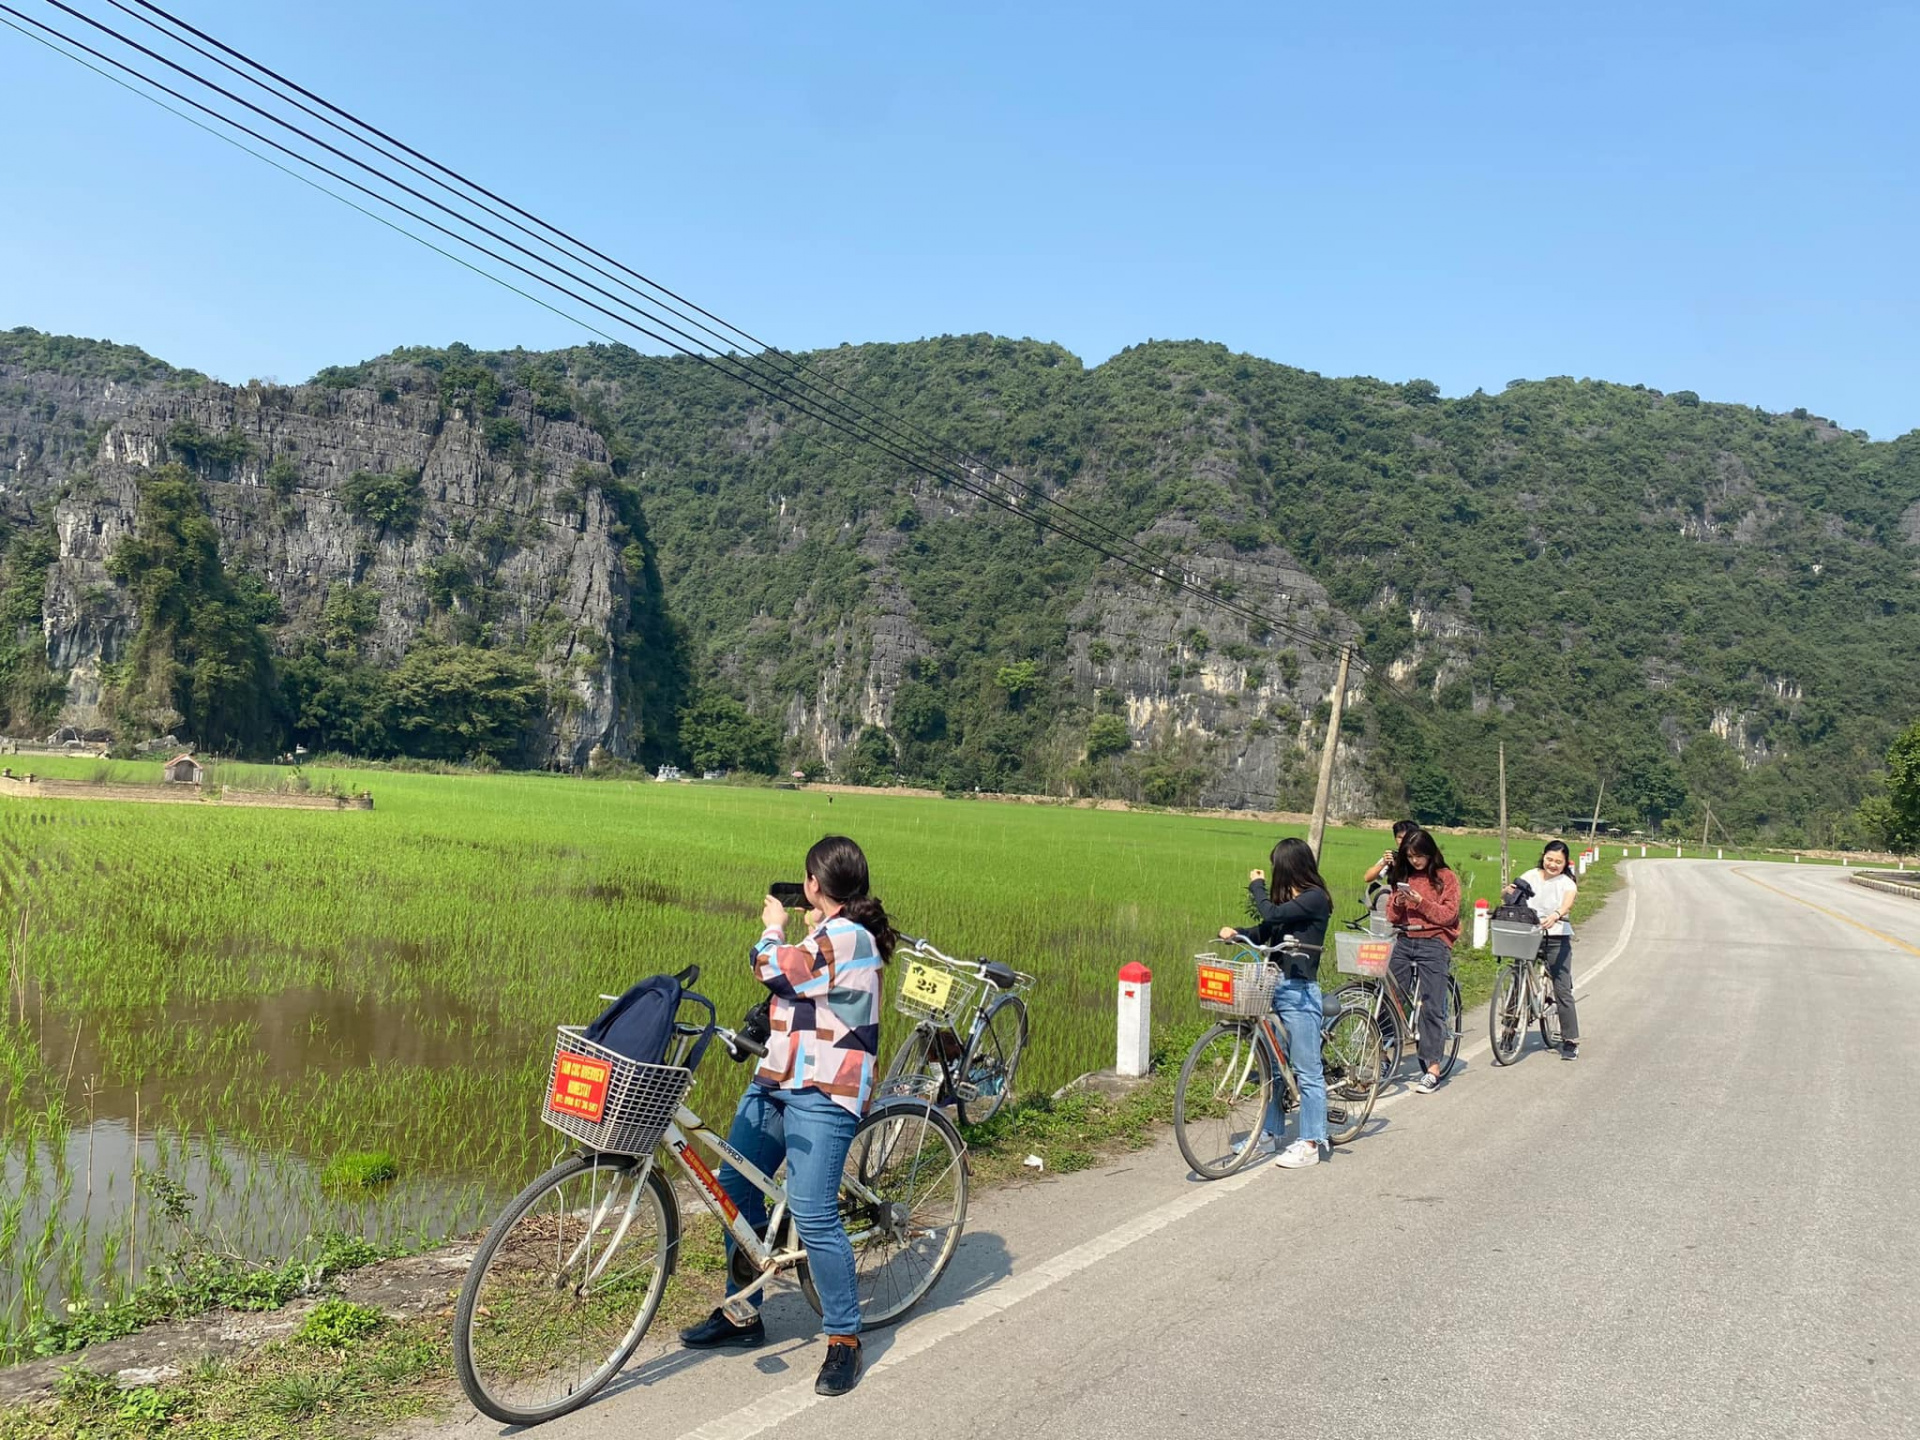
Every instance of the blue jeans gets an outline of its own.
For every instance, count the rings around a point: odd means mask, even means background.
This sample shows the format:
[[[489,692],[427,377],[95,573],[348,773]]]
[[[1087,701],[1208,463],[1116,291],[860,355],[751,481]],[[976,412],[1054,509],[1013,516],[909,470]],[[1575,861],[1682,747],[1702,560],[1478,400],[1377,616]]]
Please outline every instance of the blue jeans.
[[[822,1307],[823,1330],[830,1335],[858,1335],[860,1322],[852,1246],[839,1216],[838,1198],[844,1166],[859,1118],[816,1089],[783,1090],[749,1082],[732,1123],[727,1143],[771,1178],[784,1158],[787,1166],[786,1188],[788,1203]],[[722,1165],[717,1179],[751,1226],[763,1232],[768,1218],[764,1194],[730,1165]],[[728,1296],[740,1288],[732,1279],[729,1266]],[[734,1245],[730,1236],[726,1243],[730,1262]]]
[[[1316,980],[1287,979],[1276,988],[1272,1005],[1286,1031],[1289,1053],[1287,1059],[1294,1072],[1300,1091],[1297,1137],[1327,1147],[1327,1105],[1321,1049],[1323,1014],[1322,992]],[[1284,1118],[1280,1108],[1282,1089],[1277,1077],[1268,1119],[1268,1130],[1278,1139],[1284,1134]]]

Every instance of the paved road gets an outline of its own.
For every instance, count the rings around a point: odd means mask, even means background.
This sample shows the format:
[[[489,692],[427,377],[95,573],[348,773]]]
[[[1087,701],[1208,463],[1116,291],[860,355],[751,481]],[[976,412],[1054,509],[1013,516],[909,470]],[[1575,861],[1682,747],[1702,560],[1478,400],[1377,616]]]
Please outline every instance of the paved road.
[[[652,1355],[586,1412],[541,1429],[542,1436],[892,1440],[915,1433],[1101,1440],[1116,1436],[1845,1437],[1920,1436],[1920,1077],[1920,904],[1850,886],[1830,868],[1646,861],[1629,867],[1630,887],[1577,942],[1586,1055],[1571,1065],[1531,1048],[1517,1066],[1498,1071],[1485,1061],[1484,1018],[1470,1021],[1466,1066],[1436,1097],[1389,1096],[1363,1141],[1310,1172],[1257,1171],[1209,1186],[1189,1180],[1170,1144],[1096,1171],[1002,1192],[977,1205],[969,1236],[928,1309],[868,1344],[875,1367],[853,1397],[817,1403],[810,1386],[820,1355],[812,1314],[790,1298],[768,1306],[775,1342],[755,1356]],[[496,1428],[475,1418],[443,1433],[473,1438]]]

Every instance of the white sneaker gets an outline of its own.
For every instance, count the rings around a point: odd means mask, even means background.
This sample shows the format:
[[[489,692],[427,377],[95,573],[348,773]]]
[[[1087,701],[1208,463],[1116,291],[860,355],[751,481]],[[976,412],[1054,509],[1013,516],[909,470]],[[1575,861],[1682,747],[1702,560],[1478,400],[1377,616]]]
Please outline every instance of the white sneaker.
[[[1279,1168],[1304,1168],[1320,1163],[1320,1147],[1311,1141],[1296,1140],[1278,1155],[1273,1163]]]

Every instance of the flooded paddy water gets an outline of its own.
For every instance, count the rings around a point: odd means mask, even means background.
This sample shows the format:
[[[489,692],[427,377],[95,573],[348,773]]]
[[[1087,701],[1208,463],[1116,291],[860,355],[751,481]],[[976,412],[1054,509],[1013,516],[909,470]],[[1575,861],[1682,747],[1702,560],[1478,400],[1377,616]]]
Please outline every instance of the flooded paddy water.
[[[806,846],[830,829],[860,838],[895,921],[957,953],[1000,956],[1040,977],[1021,1090],[1042,1093],[1111,1060],[1113,972],[1128,959],[1169,966],[1161,1022],[1197,1015],[1186,992],[1187,957],[1244,904],[1244,878],[1278,832],[1192,819],[892,797],[670,785],[545,777],[340,772],[317,780],[375,793],[374,811],[315,811],[0,798],[0,918],[7,955],[0,1027],[0,1357],[70,1304],[106,1301],[193,1251],[274,1263],[315,1254],[327,1232],[420,1244],[473,1229],[565,1147],[538,1119],[555,1024],[581,1022],[636,978],[696,962],[724,1020],[737,1016],[761,993],[744,962],[768,882],[797,878]],[[711,1058],[691,1098],[712,1121],[725,1119],[746,1075]],[[343,1155],[390,1157],[392,1177],[356,1189],[328,1171]],[[1335,837],[1330,879],[1371,859],[1377,834]],[[889,1014],[884,1043],[897,1045],[909,1024]]]

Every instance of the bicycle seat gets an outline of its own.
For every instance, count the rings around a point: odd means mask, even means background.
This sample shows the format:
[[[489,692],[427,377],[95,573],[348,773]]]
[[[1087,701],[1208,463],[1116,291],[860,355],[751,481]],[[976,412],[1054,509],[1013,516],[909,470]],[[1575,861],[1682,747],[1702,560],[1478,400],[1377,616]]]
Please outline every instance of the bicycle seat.
[[[1017,979],[1016,973],[1009,965],[981,957],[979,964],[981,976],[1000,990],[1010,990],[1015,986]]]

